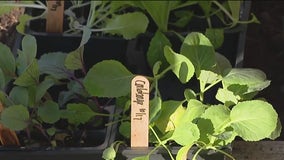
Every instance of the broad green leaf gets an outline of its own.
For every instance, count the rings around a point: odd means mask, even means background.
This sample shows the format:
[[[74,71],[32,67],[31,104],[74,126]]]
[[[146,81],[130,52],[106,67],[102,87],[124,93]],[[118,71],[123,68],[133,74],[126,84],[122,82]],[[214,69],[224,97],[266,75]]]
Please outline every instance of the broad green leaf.
[[[207,106],[205,105],[201,102],[197,100],[193,99],[192,99],[188,101],[187,107],[185,113],[184,113],[182,122],[187,123],[187,122],[191,122],[202,115],[204,112]]]
[[[24,34],[25,34],[25,29],[27,22],[33,18],[33,17],[27,14],[22,14],[24,15],[20,15],[19,20],[20,23],[16,26],[16,29],[19,33]]]
[[[199,139],[200,135],[199,130],[196,124],[191,123],[189,122],[190,123],[185,123],[181,125],[178,125],[175,129],[171,138],[172,139],[180,145],[184,146],[191,145],[196,141]]]
[[[3,90],[6,85],[5,76],[1,68],[0,69],[0,90]]]
[[[131,81],[134,76],[131,72],[126,69],[120,62],[113,60],[107,60],[100,62],[95,65],[90,69],[85,78],[83,82],[84,85],[87,91],[92,95],[100,97],[117,97],[124,96],[130,93],[130,87]]]
[[[237,135],[236,131],[235,133],[232,127],[227,127],[224,132],[221,132],[223,133],[217,135],[217,136],[215,135],[218,139],[215,140],[214,145],[225,146],[233,142]]]
[[[130,138],[130,134],[131,130],[130,131],[131,125],[131,123],[127,121],[124,122],[123,121],[119,127],[119,133],[125,137],[126,138]]]
[[[205,34],[206,36],[210,41],[214,47],[216,49],[220,48],[222,46],[224,39],[224,29],[208,28],[207,27]]]
[[[104,29],[105,29],[105,32],[112,34],[116,34],[121,35],[126,39],[132,39],[136,37],[137,35],[145,32],[148,25],[148,20],[146,16],[143,13],[139,12],[135,12],[131,13],[128,13],[120,15],[116,15],[107,21],[107,23]]]
[[[270,104],[266,102],[259,100],[254,100],[250,101],[246,101],[238,103],[232,110],[230,115],[231,121],[231,125],[234,129],[237,134],[245,140],[248,141],[256,141],[269,137],[274,130],[275,130],[277,123],[277,118],[278,116],[276,112]]]
[[[201,117],[205,119],[209,119],[212,123],[214,128],[214,132],[216,133],[220,133],[225,131],[224,130],[229,122],[230,122],[230,111],[226,106],[220,105],[213,105],[215,106],[211,106],[207,109],[206,109],[204,113]]]
[[[180,54],[175,53],[169,46],[165,46],[164,50],[164,54],[168,62],[170,63],[171,67],[171,68],[174,73],[179,79],[182,83],[186,83],[187,82],[193,77],[194,73],[194,67],[190,60],[188,59],[184,56]]]
[[[170,12],[171,6],[171,2],[169,1],[141,1],[141,3],[146,10],[154,21],[160,31],[165,32],[169,31],[168,30],[168,23]]]
[[[73,51],[68,54],[65,60],[65,64],[66,68],[72,70],[83,69],[84,65],[83,67],[83,58],[84,50],[84,46],[83,46]]]
[[[250,92],[260,91],[270,85],[270,81],[266,79],[266,76],[264,72],[258,69],[246,68],[234,68],[230,70],[230,72],[222,79],[224,88],[226,88],[234,84],[245,85],[249,88],[248,89],[246,93],[252,93]]]
[[[189,89],[185,89],[184,94],[184,96],[186,99],[188,101],[192,99],[196,99],[196,94],[193,90]]]
[[[219,88],[216,95],[216,99],[218,100],[227,106],[230,106],[238,103],[239,98],[240,100],[239,96],[233,95],[235,94],[231,91],[226,89]]]
[[[26,69],[14,82],[14,84],[25,87],[33,85],[37,85],[39,82],[39,75],[40,75],[39,71],[39,67],[36,59],[34,59],[31,63]]]
[[[168,45],[169,46],[171,47],[171,44],[167,37],[161,32],[159,31],[157,31],[152,39],[151,38],[149,49],[148,47],[147,55],[147,59],[148,63],[152,68],[157,61],[161,61],[161,69],[164,70],[168,65],[168,64],[164,56],[164,47]]]
[[[155,122],[155,124],[159,130],[163,133],[174,130],[176,126],[177,127],[179,125],[183,118],[183,114],[185,113],[185,109],[179,101],[166,101],[162,103],[162,105],[161,112],[159,117]]]
[[[220,79],[222,78],[217,74],[211,71],[201,70],[200,74],[198,78],[199,80],[205,84],[211,84],[219,80]]]
[[[77,104],[73,103],[71,104],[67,104],[67,109],[62,111],[61,113],[61,117],[67,119],[69,123],[77,125],[86,123],[87,122],[94,116],[95,116],[96,113],[92,111],[90,107],[88,105],[84,104]]]
[[[176,158],[176,160],[183,160],[187,159],[187,156],[188,152],[192,146],[193,145],[186,145],[182,147],[178,150],[178,152]]]
[[[44,81],[43,81],[37,86],[35,87],[37,87],[36,90],[36,94],[35,101],[38,102],[40,101],[42,97],[46,94],[48,89],[52,86],[53,86],[55,82],[51,79],[47,78],[45,78]]]
[[[39,106],[38,110],[38,114],[39,116],[44,122],[52,124],[53,123],[57,122],[60,118],[60,112],[59,107],[57,103],[53,101],[46,101],[43,105]]]
[[[217,63],[216,68],[215,66],[216,70],[215,73],[217,73],[221,75],[225,75],[227,70],[228,70],[232,68],[232,66],[230,62],[225,56],[221,54],[216,52],[215,55],[215,56]]]
[[[150,103],[149,107],[150,106],[149,112],[150,116],[149,114],[149,119],[150,123],[156,120],[157,118],[157,116],[161,109],[162,104],[162,100],[159,96],[155,96],[151,101],[150,99]]]
[[[16,87],[13,87],[9,94],[10,101],[11,99],[13,102],[13,104],[20,105],[28,106],[29,102],[29,94],[27,88],[18,86],[14,86]]]
[[[106,160],[114,160],[116,156],[116,152],[113,145],[110,146],[103,151],[102,158]]]
[[[29,118],[30,118],[28,110],[25,106],[21,105],[14,105],[12,106],[7,107],[9,108],[5,108],[1,114],[1,123],[6,127],[12,130],[19,131],[24,129],[28,126],[29,122]]]
[[[13,54],[9,48],[9,47],[5,45],[2,43],[0,43],[0,67],[5,75],[11,77],[15,76],[16,64],[15,59]]]
[[[185,56],[191,61],[194,66],[196,75],[199,76],[201,70],[212,70],[215,64],[216,66],[215,51],[213,46],[211,43],[208,38],[201,33],[195,32],[191,32],[193,33],[188,34],[185,39],[181,47],[181,54]]]
[[[40,73],[43,73],[48,74],[58,79],[67,78],[69,77],[68,73],[71,74],[72,72],[66,68],[64,64],[67,54],[60,52],[51,52],[53,53],[49,53],[42,55],[38,61],[39,66],[40,70]]]

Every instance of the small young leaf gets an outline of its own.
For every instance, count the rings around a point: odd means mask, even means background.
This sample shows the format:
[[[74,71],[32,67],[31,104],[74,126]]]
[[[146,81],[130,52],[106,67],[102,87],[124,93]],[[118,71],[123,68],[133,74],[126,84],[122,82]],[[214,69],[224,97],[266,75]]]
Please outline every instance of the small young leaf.
[[[186,146],[191,145],[200,138],[200,134],[197,125],[189,122],[190,123],[187,123],[180,125],[176,127],[171,138],[173,140],[179,144],[183,146]]]
[[[14,82],[14,84],[25,87],[33,85],[37,85],[39,82],[39,75],[40,75],[39,71],[39,67],[36,59],[34,59],[31,63],[26,69]]]
[[[106,148],[103,152],[102,158],[106,160],[114,160],[116,156],[116,152],[112,144],[110,147]]]
[[[246,101],[238,103],[232,110],[230,115],[231,121],[231,125],[234,129],[237,134],[245,140],[248,141],[256,141],[269,137],[274,130],[275,130],[277,123],[277,118],[278,116],[276,112],[270,104],[266,102],[259,100],[254,100],[250,101]]]
[[[134,12],[132,13],[128,13],[120,15],[116,15],[108,21],[106,26],[105,27],[105,32],[113,34],[117,34],[121,35],[126,39],[132,39],[136,37],[137,35],[145,32],[148,25],[148,18],[141,12]]]
[[[225,89],[220,88],[220,90],[219,88],[216,95],[216,99],[223,103],[227,106],[230,106],[238,103],[238,99],[240,99],[235,95],[234,94],[232,91]]]
[[[52,101],[46,101],[43,105],[38,108],[38,114],[43,121],[47,123],[51,123],[50,124],[54,123],[60,119],[60,112],[58,104]]]
[[[71,74],[72,72],[66,68],[64,64],[67,54],[66,53],[58,52],[51,52],[53,53],[49,53],[42,55],[38,61],[40,72],[43,73],[48,74],[58,79],[67,78],[69,77],[69,73]]]
[[[66,68],[72,70],[83,69],[84,65],[83,67],[83,60],[84,46],[83,46],[81,47],[80,47],[73,51],[68,54],[65,60],[65,64]]]
[[[184,41],[181,47],[181,54],[185,56],[191,61],[194,66],[195,70],[195,74],[196,73],[198,77],[202,69],[203,70],[212,70],[213,66],[216,65],[215,52],[213,45],[211,43],[208,38],[201,33],[195,32],[191,32],[193,33],[188,34],[184,40]]]
[[[153,70],[153,75],[156,76],[159,72],[162,62],[160,61],[159,61],[155,63],[152,70]]]
[[[180,54],[175,53],[169,46],[165,46],[164,50],[164,54],[168,62],[170,63],[172,70],[174,73],[179,79],[182,83],[186,83],[187,82],[193,77],[194,73],[194,67],[190,60],[188,59],[184,56]]]
[[[1,114],[1,123],[6,127],[12,130],[19,131],[25,129],[28,125],[30,123],[28,123],[30,116],[29,118],[29,113],[26,107],[22,105],[15,105],[11,106],[7,107],[9,108],[5,108]]]
[[[159,31],[157,31],[152,39],[151,38],[149,49],[148,47],[147,56],[147,61],[152,68],[157,61],[161,61],[162,65],[161,64],[161,69],[164,70],[168,65],[168,63],[165,58],[163,52],[164,54],[164,47],[166,46],[170,46],[171,48],[171,44],[167,37],[161,32]]]
[[[61,117],[67,119],[69,123],[77,125],[86,123],[87,122],[94,116],[95,116],[95,112],[93,112],[90,108],[90,107],[85,104],[78,104],[72,103],[74,104],[67,104],[67,109],[62,111],[61,113]]]
[[[95,65],[90,69],[85,78],[83,82],[84,85],[87,91],[92,95],[100,97],[117,97],[124,96],[130,93],[130,87],[131,81],[134,76],[131,72],[126,69],[120,62],[113,60],[107,60],[100,62]]]
[[[22,40],[22,50],[24,54],[25,54],[27,59],[25,60],[29,63],[26,64],[30,64],[34,59],[35,57],[36,59],[37,49],[37,43],[35,37],[31,35],[25,35]]]
[[[222,78],[217,74],[211,71],[201,70],[200,74],[198,78],[198,79],[204,83],[205,84],[211,84],[217,81],[218,80]]]

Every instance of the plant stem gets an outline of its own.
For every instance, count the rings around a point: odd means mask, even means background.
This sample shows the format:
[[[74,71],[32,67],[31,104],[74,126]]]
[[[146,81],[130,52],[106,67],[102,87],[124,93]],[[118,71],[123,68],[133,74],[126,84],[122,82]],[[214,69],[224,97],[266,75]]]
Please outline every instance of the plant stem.
[[[223,154],[233,160],[235,160],[235,158],[233,156],[226,152],[220,149],[218,149],[214,147],[209,147],[209,149],[212,149],[217,151]]]
[[[162,142],[156,133],[154,129],[150,126],[149,127],[157,140],[158,140],[159,144],[158,147],[161,146],[163,146],[165,148],[169,155],[171,159],[172,160],[174,160],[174,158],[172,154],[168,148],[165,144],[166,143]],[[165,141],[167,141],[166,139]],[[150,153],[152,153],[151,151]]]
[[[192,159],[192,160],[196,160],[196,159],[198,155],[203,149],[203,147],[199,148],[198,150],[194,155]]]

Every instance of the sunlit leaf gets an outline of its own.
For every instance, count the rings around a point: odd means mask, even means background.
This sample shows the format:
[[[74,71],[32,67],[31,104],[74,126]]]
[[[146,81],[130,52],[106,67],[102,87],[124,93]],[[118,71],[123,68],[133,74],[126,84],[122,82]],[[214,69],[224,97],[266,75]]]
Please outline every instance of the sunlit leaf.
[[[130,93],[130,87],[131,81],[134,76],[131,72],[126,69],[120,62],[112,60],[107,60],[100,62],[95,65],[90,69],[85,78],[83,82],[84,85],[87,91],[92,95],[100,97],[117,97],[124,96]]]
[[[193,77],[194,73],[195,70],[193,65],[189,59],[184,56],[180,54],[175,53],[169,46],[165,46],[164,50],[164,54],[167,60],[171,66],[171,68],[174,73],[179,79],[182,83],[186,83],[187,82]]]
[[[266,102],[259,100],[253,100],[251,101],[247,101],[238,103],[232,110],[230,115],[231,121],[232,126],[237,134],[245,140],[248,141],[256,141],[269,137],[274,130],[275,130],[277,123],[277,118],[278,116],[276,112],[270,104]]]

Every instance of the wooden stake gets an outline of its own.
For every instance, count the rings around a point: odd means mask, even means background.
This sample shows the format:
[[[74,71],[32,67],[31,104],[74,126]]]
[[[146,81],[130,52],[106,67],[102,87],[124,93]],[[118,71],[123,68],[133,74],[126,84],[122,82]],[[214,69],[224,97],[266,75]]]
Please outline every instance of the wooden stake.
[[[148,141],[149,127],[148,129],[149,121],[149,82],[146,77],[141,76],[137,76],[132,79],[131,86],[131,147],[148,147]]]
[[[63,32],[63,19],[64,5],[64,1],[60,0],[46,0],[48,9],[46,20],[46,32],[53,33],[59,33]]]

